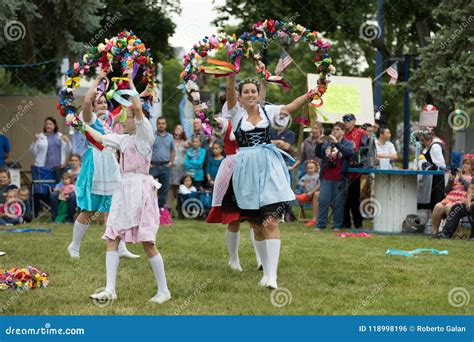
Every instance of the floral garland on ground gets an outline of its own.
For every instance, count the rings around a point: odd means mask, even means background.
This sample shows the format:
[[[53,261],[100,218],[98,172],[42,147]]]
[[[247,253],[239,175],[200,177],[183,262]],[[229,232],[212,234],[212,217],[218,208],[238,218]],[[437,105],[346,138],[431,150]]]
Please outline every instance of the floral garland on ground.
[[[75,99],[74,90],[80,86],[81,76],[89,74],[91,70],[98,66],[103,70],[112,70],[114,66],[120,66],[123,72],[125,69],[133,67],[134,77],[140,68],[144,69],[142,79],[146,86],[146,90],[142,94],[142,98],[145,98],[147,103],[152,101],[157,97],[154,91],[155,83],[155,66],[149,50],[145,46],[143,42],[131,31],[123,31],[116,36],[110,39],[105,39],[105,41],[92,48],[84,55],[82,61],[73,63],[73,68],[69,69],[67,73],[68,77],[65,88],[59,94],[59,102],[56,106],[63,117],[70,114],[76,114],[78,108],[74,105]],[[118,78],[119,83],[114,85],[114,90],[118,90],[128,89],[128,82]],[[120,93],[115,96],[110,96],[119,101],[123,100]]]
[[[190,52],[183,57],[183,70],[180,76],[183,81],[188,98],[193,104],[199,104],[199,88],[196,82],[198,74],[202,72],[220,77],[238,73],[240,69],[240,62],[242,57],[252,60],[259,78],[265,79],[269,82],[274,82],[287,87],[283,80],[280,76],[274,76],[268,71],[259,54],[254,52],[253,43],[260,43],[267,44],[273,39],[289,37],[295,42],[303,41],[308,43],[311,50],[315,52],[315,64],[320,76],[317,83],[318,87],[310,94],[312,99],[311,104],[315,107],[320,107],[323,103],[322,96],[326,91],[329,81],[328,76],[335,73],[335,68],[332,64],[332,60],[328,52],[330,44],[322,38],[318,32],[310,30],[298,24],[269,19],[263,22],[259,21],[253,27],[252,32],[244,32],[238,39],[235,34],[231,35],[219,34],[206,37],[193,46]],[[219,61],[214,59],[207,59],[208,65],[202,65],[202,59],[207,57],[210,52],[224,48],[227,50],[228,62]],[[208,110],[202,110],[195,114],[206,124],[216,124]]]
[[[46,287],[50,284],[48,279],[49,275],[47,272],[43,272],[31,266],[27,266],[26,268],[22,268],[0,269],[0,290],[12,289],[21,290],[28,290],[37,288]]]

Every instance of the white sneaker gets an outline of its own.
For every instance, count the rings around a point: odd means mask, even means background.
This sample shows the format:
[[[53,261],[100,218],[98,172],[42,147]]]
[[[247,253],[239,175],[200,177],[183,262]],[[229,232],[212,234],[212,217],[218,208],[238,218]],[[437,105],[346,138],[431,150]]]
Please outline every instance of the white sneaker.
[[[278,289],[278,287],[276,279],[268,279],[267,286],[268,288],[273,289]]]
[[[127,250],[124,251],[120,252],[119,253],[119,257],[126,258],[134,259],[142,257],[139,255],[134,254]]]
[[[169,291],[166,293],[159,293],[149,300],[150,302],[155,303],[162,304],[165,302],[170,300],[171,299],[171,295]]]
[[[102,302],[103,301],[113,300],[117,299],[117,297],[116,293],[112,293],[110,290],[106,289],[104,289],[104,290],[98,293],[95,293],[89,296],[92,299],[97,300]]]
[[[242,272],[243,270],[240,265],[239,261],[235,262],[229,261],[230,268],[235,271]]]
[[[68,251],[71,258],[79,259],[80,257],[79,251],[78,250],[73,248],[71,243],[67,248]]]
[[[259,283],[259,287],[260,286],[264,287],[267,286],[269,278],[268,280],[268,276],[263,276],[260,281]]]

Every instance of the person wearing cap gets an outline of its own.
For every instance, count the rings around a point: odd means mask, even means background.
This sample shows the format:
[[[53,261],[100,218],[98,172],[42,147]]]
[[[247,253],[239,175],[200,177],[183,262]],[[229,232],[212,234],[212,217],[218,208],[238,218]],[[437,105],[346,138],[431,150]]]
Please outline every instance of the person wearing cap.
[[[348,194],[344,208],[344,216],[343,227],[346,228],[352,228],[350,227],[361,228],[362,226],[362,216],[359,208],[360,206],[360,198],[361,174],[351,173],[350,172],[349,177]],[[360,148],[367,145],[369,140],[364,130],[360,128],[355,127],[356,123],[356,118],[354,114],[348,113],[343,116],[343,120],[345,127],[345,139],[353,142],[354,148],[354,156],[360,155]],[[354,225],[351,224],[351,212]],[[358,164],[357,160],[355,164]]]

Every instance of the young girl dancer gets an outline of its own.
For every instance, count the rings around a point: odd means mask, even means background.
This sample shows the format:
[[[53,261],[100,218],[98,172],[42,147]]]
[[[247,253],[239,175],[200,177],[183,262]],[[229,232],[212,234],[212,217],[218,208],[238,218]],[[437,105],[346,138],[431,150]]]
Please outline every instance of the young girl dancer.
[[[93,129],[88,130],[95,140],[120,151],[120,163],[121,179],[113,196],[105,233],[103,237],[107,242],[106,265],[106,286],[104,291],[91,295],[91,298],[100,300],[117,298],[115,286],[119,260],[118,246],[120,241],[137,243],[141,242],[150,262],[158,288],[157,294],[149,301],[161,304],[172,298],[167,286],[163,260],[155,245],[156,236],[159,226],[160,212],[158,206],[156,190],[162,186],[149,175],[154,137],[152,126],[143,113],[141,104],[138,95],[132,98],[133,109],[127,108],[127,119],[123,124],[124,135],[110,134],[102,135]],[[131,70],[126,70],[130,89],[135,90]]]
[[[75,189],[77,204],[81,211],[74,224],[72,243],[67,247],[71,258],[80,258],[80,244],[91,221],[96,220],[103,212],[105,215],[104,220],[106,222],[113,194],[120,176],[114,150],[110,148],[106,148],[101,151],[88,142],[88,148],[83,156],[82,167],[77,179]],[[84,98],[83,109],[81,116],[83,121],[101,134],[106,134],[108,127],[100,119],[107,111],[107,103],[103,92],[96,93],[98,88],[103,79],[106,79],[107,71],[102,70],[86,93]],[[130,253],[127,249],[124,242],[120,242],[119,253],[122,257],[137,258],[140,256]]]

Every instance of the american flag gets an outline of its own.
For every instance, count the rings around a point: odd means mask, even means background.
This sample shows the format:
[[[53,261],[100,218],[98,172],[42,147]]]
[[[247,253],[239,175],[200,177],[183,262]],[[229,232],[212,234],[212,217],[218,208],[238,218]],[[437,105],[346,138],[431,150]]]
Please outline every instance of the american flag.
[[[391,78],[389,82],[389,84],[393,85],[396,84],[398,78],[397,63],[398,62],[394,62],[386,71],[387,73]]]
[[[280,75],[293,61],[293,60],[289,54],[283,49],[282,50],[282,51],[276,67],[275,72],[276,75]]]

